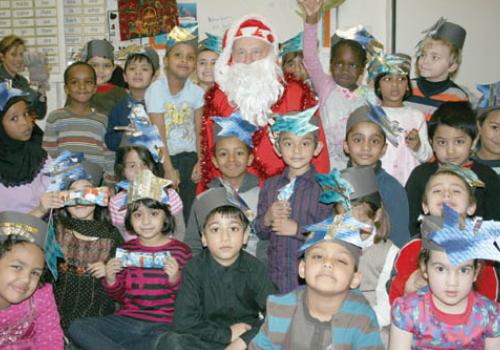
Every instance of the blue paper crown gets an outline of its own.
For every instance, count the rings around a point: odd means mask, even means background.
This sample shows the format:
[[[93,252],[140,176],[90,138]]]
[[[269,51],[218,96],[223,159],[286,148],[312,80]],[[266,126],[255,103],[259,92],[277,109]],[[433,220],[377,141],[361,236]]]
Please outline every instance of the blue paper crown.
[[[253,124],[244,119],[238,111],[236,111],[228,117],[214,117],[210,118],[221,128],[220,132],[216,136],[221,138],[226,137],[236,137],[238,138],[250,147],[253,148],[253,143],[252,138],[253,134],[258,128]]]
[[[356,41],[366,50],[368,54],[372,56],[379,55],[383,55],[383,45],[371,34],[362,26],[358,25],[359,26],[352,27],[345,30],[337,30],[334,35],[332,39],[332,46],[336,44],[340,39],[347,39]]]
[[[299,52],[303,50],[303,32],[298,33],[298,34],[284,42],[280,45],[280,56],[282,57],[289,53],[294,52]]]
[[[363,246],[363,241],[360,234],[362,230],[367,231],[371,231],[373,226],[362,223],[354,218],[350,213],[330,217],[323,221],[315,224],[309,225],[304,227],[305,230],[310,231],[312,236],[300,247],[299,252],[304,251],[317,244],[323,241],[328,241],[339,240],[361,249]]]
[[[454,164],[446,162],[442,165],[440,165],[437,172],[442,171],[448,171],[452,172],[462,178],[470,187],[474,188],[481,187],[485,187],[485,183],[478,178],[477,174],[473,170]]]
[[[220,55],[222,51],[222,37],[205,32],[206,36],[208,37],[201,42],[200,41],[200,46],[205,49],[208,50],[212,51]]]
[[[197,35],[196,34],[198,27],[197,23],[190,23],[183,26],[175,26],[166,36],[166,44],[167,50],[171,49],[175,45],[182,42],[187,42],[187,43],[191,42],[195,43],[197,39]],[[195,47],[196,49],[196,44]]]
[[[451,264],[456,266],[468,260],[475,259],[482,259],[500,261],[500,252],[499,248],[494,242],[500,238],[500,222],[496,221],[484,221],[479,217],[472,219],[461,220],[459,215],[456,211],[444,204],[443,211],[444,222],[442,228],[429,234],[428,238],[438,244],[447,254]]]
[[[273,133],[278,134],[282,132],[287,132],[299,136],[303,136],[319,129],[318,127],[310,122],[315,113],[319,106],[317,105],[304,111],[298,112],[289,113],[282,115],[277,115],[275,119],[274,124],[270,128]]]
[[[368,114],[368,118],[373,122],[377,124],[384,132],[388,141],[395,146],[399,145],[398,138],[400,134],[404,130],[397,121],[391,121],[388,117],[383,108],[379,105],[367,103],[369,109]]]
[[[333,168],[329,174],[318,174],[316,177],[323,191],[319,199],[321,202],[326,204],[339,203],[344,206],[345,209],[349,211],[352,207],[350,197],[354,190],[353,186],[343,177],[340,171],[335,168]]]
[[[483,109],[488,108],[495,108],[500,106],[500,81],[495,83],[485,84],[481,84],[477,85],[477,88],[482,95],[479,102],[478,107]]]
[[[122,205],[123,207],[128,203],[147,198],[155,200],[166,205],[170,204],[169,196],[165,188],[173,183],[169,180],[168,180],[155,176],[149,169],[141,171],[136,175],[131,183],[126,179],[115,184],[116,188],[126,190],[127,194],[124,198]]]
[[[28,94],[29,93],[12,87],[12,82],[9,80],[5,81],[0,83],[0,111],[3,111],[9,100],[15,97],[22,96],[27,96]]]
[[[377,55],[373,56],[367,69],[368,75],[369,80],[375,80],[379,76],[383,74],[392,74],[409,75],[411,66],[411,57],[405,54],[397,54],[386,53],[388,54]]]
[[[84,160],[84,156],[83,152],[73,152],[66,150],[61,153],[51,164],[48,171],[49,177],[49,182],[47,192],[51,192],[60,191],[68,188],[71,183],[78,180],[87,180],[91,179],[91,175],[87,171],[82,165],[82,161]]]

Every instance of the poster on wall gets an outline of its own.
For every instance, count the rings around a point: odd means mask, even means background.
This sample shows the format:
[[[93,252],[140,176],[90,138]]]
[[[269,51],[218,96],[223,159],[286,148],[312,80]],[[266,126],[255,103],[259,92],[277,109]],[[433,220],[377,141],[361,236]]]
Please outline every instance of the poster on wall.
[[[161,34],[168,33],[174,26],[178,24],[178,13],[176,0],[118,0],[118,7],[120,34],[120,40],[127,40],[155,36]]]

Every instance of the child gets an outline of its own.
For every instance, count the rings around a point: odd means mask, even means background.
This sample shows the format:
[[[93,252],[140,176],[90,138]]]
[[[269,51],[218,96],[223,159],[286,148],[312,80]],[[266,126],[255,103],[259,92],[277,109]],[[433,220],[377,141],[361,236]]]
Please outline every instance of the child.
[[[483,108],[478,108],[477,127],[478,127],[479,139],[478,148],[472,157],[474,161],[490,167],[498,174],[500,174],[500,142],[499,138],[500,118],[500,106],[496,100],[494,105]]]
[[[241,249],[248,239],[249,231],[249,221],[240,209],[230,204],[212,208],[207,216],[202,235],[203,244],[207,248],[187,264],[183,272],[182,285],[177,296],[174,326],[176,332],[162,338],[159,348],[177,350],[201,350],[244,349],[258,331],[262,323],[260,316],[265,310],[265,301],[268,295],[276,291],[275,287],[267,276],[265,266],[255,258]]]
[[[71,338],[82,349],[154,349],[161,334],[170,328],[173,317],[177,290],[181,283],[182,269],[191,256],[189,247],[170,236],[175,231],[175,223],[168,208],[168,196],[164,190],[166,180],[155,177],[148,169],[139,173],[132,182],[128,196],[128,208],[125,222],[127,230],[135,233],[139,237],[120,247],[121,254],[108,261],[102,272],[103,285],[107,293],[121,305],[120,309],[111,316],[80,319],[72,323],[70,329]]]
[[[196,37],[179,27],[175,27],[168,35],[168,47],[165,58],[165,67],[166,77],[161,77],[152,84],[145,94],[146,107],[152,123],[157,126],[165,145],[164,167],[165,177],[172,180],[175,186],[179,185],[179,192],[184,204],[184,218],[188,219],[191,206],[195,196],[195,184],[199,179],[199,166],[197,154],[199,147],[199,134],[202,112],[204,91],[193,83],[189,78],[194,71],[196,63]]]
[[[424,113],[426,120],[429,120],[434,111],[439,107],[442,102],[449,101],[468,101],[468,94],[450,79],[457,72],[461,62],[461,56],[466,34],[465,29],[459,25],[440,18],[430,29],[424,32],[425,36],[417,45],[418,49],[417,56],[417,72],[418,78],[412,80],[412,94],[407,100],[406,104],[419,110]]]
[[[422,227],[423,242],[420,265],[429,287],[397,299],[393,305],[390,345],[390,349],[395,350],[416,348],[463,349],[483,349],[487,350],[498,349],[500,345],[500,331],[499,306],[473,290],[473,284],[477,279],[480,267],[479,258],[500,260],[498,250],[493,244],[500,227],[499,222],[476,220],[467,220],[463,225],[459,223],[458,215],[453,209],[445,208],[444,221],[439,217],[424,217]],[[488,245],[488,236],[492,237]]]
[[[464,219],[468,216],[472,216],[476,210],[476,199],[474,193],[474,187],[483,185],[474,172],[468,169],[447,164],[441,167],[429,179],[424,190],[421,206],[425,215],[442,216],[444,203],[454,209]],[[427,285],[418,268],[418,257],[422,244],[422,239],[414,239],[401,248],[400,252],[394,264],[395,272],[389,288],[389,295],[391,303],[398,297],[415,291]],[[492,300],[496,300],[498,293],[498,279],[493,268],[486,264],[479,274],[477,286],[478,291]]]
[[[271,295],[267,302],[267,313],[264,323],[259,332],[250,345],[249,349],[367,349],[384,349],[381,339],[375,313],[358,289],[362,276],[357,270],[361,253],[362,242],[360,236],[360,230],[367,227],[349,215],[339,215],[307,228],[313,232],[300,249],[304,256],[299,265],[299,275],[306,280],[306,288],[299,288],[286,295]]]
[[[81,58],[82,61],[89,64],[95,71],[96,75],[96,93],[92,97],[91,102],[91,106],[98,112],[108,116],[117,102],[127,95],[126,90],[111,83],[113,73],[116,68],[114,61],[114,47],[106,40],[97,39],[87,42]]]
[[[210,209],[216,203],[220,205],[233,204],[241,208],[252,221],[256,216],[259,191],[259,179],[247,171],[247,167],[253,162],[252,147],[253,149],[252,135],[258,128],[242,118],[239,113],[235,113],[228,118],[212,117],[214,124],[213,130],[215,146],[212,159],[213,164],[221,173],[221,177],[216,177],[208,185],[209,189],[197,196],[193,205],[188,223],[185,242],[192,247],[194,255],[202,250],[202,246],[200,238],[203,230],[203,225]],[[245,250],[263,261],[267,261],[267,245],[256,236],[251,230],[249,240],[246,246]]]
[[[106,146],[112,151],[117,152],[123,133],[116,131],[114,127],[122,127],[130,124],[129,116],[133,106],[139,103],[145,104],[144,99],[145,93],[159,69],[159,57],[155,50],[149,47],[145,47],[144,49],[133,52],[128,55],[125,64],[123,76],[128,85],[128,95],[116,103],[112,109],[108,119],[107,129],[105,137]]]
[[[293,76],[296,80],[300,81],[304,81],[308,80],[308,75],[303,63],[304,56],[303,53],[303,34],[302,32],[289,39],[280,45],[280,49],[281,63],[284,74],[289,74]]]
[[[196,73],[197,83],[205,92],[211,88],[215,84],[214,75],[214,69],[215,63],[222,50],[222,38],[206,32],[207,38],[199,43],[198,51],[196,61]]]
[[[270,241],[268,251],[268,264],[270,275],[280,292],[285,293],[293,290],[299,285],[297,253],[300,243],[304,238],[303,226],[328,217],[332,211],[331,207],[318,201],[322,191],[316,180],[317,170],[311,163],[312,159],[320,154],[323,144],[318,139],[318,126],[311,124],[317,122],[314,113],[318,107],[313,107],[303,112],[286,114],[277,116],[271,130],[274,134],[270,135],[274,143],[275,152],[281,157],[287,166],[282,173],[266,180],[263,185],[259,195],[258,208],[255,229],[259,239]]]
[[[496,174],[492,169],[475,161],[470,159],[473,143],[477,134],[477,128],[474,114],[468,102],[445,102],[434,112],[428,126],[429,137],[437,161],[422,164],[414,169],[406,185],[410,208],[410,234],[415,235],[418,231],[418,217],[421,213],[422,195],[429,177],[436,172],[439,166],[447,162],[471,169],[484,184],[484,188],[478,188],[475,192],[477,203],[476,215],[488,219],[500,219],[500,206],[496,205],[500,194],[500,183]]]
[[[94,188],[95,184],[99,182],[99,170],[91,163],[86,163],[86,168],[80,163],[80,159],[71,157],[72,166],[66,171],[59,171],[65,161],[66,152],[52,163],[51,174],[51,182],[56,182],[55,178],[62,178],[59,189],[74,193],[91,189],[95,193],[102,193],[103,201],[82,202],[77,200],[71,201],[76,196],[69,194],[64,204],[65,208],[58,211],[56,231],[56,238],[61,247],[64,256],[58,265],[59,278],[54,283],[54,292],[61,317],[61,324],[66,333],[71,322],[76,319],[88,316],[100,316],[112,313],[114,309],[114,303],[106,294],[102,288],[100,279],[104,276],[103,272],[107,261],[113,255],[116,248],[123,241],[119,231],[110,224],[107,218],[105,205],[107,205],[107,188]]]
[[[160,163],[156,163],[150,151],[142,145],[129,142],[128,144],[119,148],[116,154],[115,169],[115,173],[119,182],[125,180],[132,182],[134,178],[139,172],[148,169],[158,176]],[[119,229],[125,241],[127,242],[137,237],[133,234],[127,231],[125,227],[125,218],[127,213],[127,209],[124,205],[124,201],[127,196],[128,191],[123,189],[110,199],[109,208],[110,215],[113,225]],[[185,232],[185,225],[182,211],[183,205],[179,196],[174,189],[168,187],[167,192],[169,199],[169,209],[175,221],[175,235],[178,237],[183,237]]]
[[[105,172],[106,182],[111,182],[113,174],[113,164],[111,154],[104,142],[107,123],[107,116],[93,110],[91,106],[91,99],[96,91],[96,74],[93,68],[85,62],[75,62],[66,68],[64,75],[65,92],[70,99],[66,107],[52,111],[47,118],[42,146],[52,158],[56,158],[62,151],[67,150],[75,152],[83,152],[87,160],[100,166]]]
[[[390,236],[392,241],[399,247],[403,246],[410,238],[408,227],[408,200],[403,187],[395,178],[387,173],[382,167],[380,161],[385,152],[387,145],[386,140],[393,135],[391,131],[385,127],[389,124],[383,122],[385,116],[380,111],[380,107],[365,105],[358,108],[351,113],[347,121],[346,128],[346,135],[344,143],[344,150],[351,160],[349,164],[356,167],[361,166],[369,166],[375,169],[377,183],[377,187],[379,191],[390,220]]]
[[[411,95],[410,78],[411,57],[403,54],[385,54],[373,58],[368,68],[369,77],[374,83],[375,92],[380,99],[383,109],[391,123],[398,122],[399,130],[395,144],[389,143],[382,159],[382,166],[404,186],[412,170],[421,163],[429,161],[432,156],[432,149],[428,141],[427,126],[423,113],[418,110],[403,105],[403,101]]]
[[[304,63],[314,88],[318,95],[321,107],[321,118],[325,132],[330,160],[330,167],[340,169],[346,167],[347,159],[343,150],[343,137],[348,116],[355,109],[367,101],[376,102],[376,97],[366,85],[357,85],[367,61],[367,53],[361,44],[354,40],[334,38],[338,41],[332,45],[330,56],[330,67],[331,75],[324,73],[319,59],[317,45],[317,24],[323,3],[315,0],[299,0],[306,14],[304,25]]]
[[[46,152],[41,146],[43,132],[33,121],[32,117],[28,113],[28,104],[25,98],[26,93],[18,89],[12,88],[8,82],[1,82],[0,87],[0,94],[2,98],[0,105],[0,199],[0,212],[10,210],[26,213],[39,217],[45,216],[50,208],[59,208],[61,204],[56,195],[45,193],[48,182],[48,177],[44,172],[44,168],[51,162]]]
[[[43,273],[45,263],[44,252],[47,246],[47,224],[43,221],[30,215],[17,212],[3,211],[0,215],[0,345],[1,349],[35,349],[48,350],[64,348],[63,333],[59,321],[59,316],[52,291],[52,286],[47,283],[40,283],[40,279]],[[49,255],[50,251],[45,254]]]

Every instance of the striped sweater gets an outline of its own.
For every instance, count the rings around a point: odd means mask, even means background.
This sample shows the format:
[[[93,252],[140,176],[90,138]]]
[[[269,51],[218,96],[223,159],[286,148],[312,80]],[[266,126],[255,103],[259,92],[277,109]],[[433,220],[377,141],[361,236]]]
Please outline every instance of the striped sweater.
[[[164,322],[169,323],[173,321],[174,309],[174,305],[177,291],[181,283],[181,276],[175,284],[171,284],[168,280],[168,277],[162,269],[130,267],[131,268],[124,268],[121,272],[117,274],[115,283],[112,285],[108,285],[104,277],[103,282],[104,288],[108,295],[113,298],[119,303],[121,307],[115,314],[142,320],[154,322]],[[168,251],[177,261],[181,270],[184,266],[191,256],[190,248],[182,242],[173,239],[168,243],[164,245],[156,247],[148,247],[141,245],[138,239],[134,239],[120,247],[130,252],[145,252],[154,253]]]
[[[346,350],[350,349],[355,350],[383,350],[384,348],[380,336],[378,323],[374,312],[359,290],[355,289],[350,291],[336,314],[332,317],[332,342],[335,350]],[[266,318],[259,332],[253,339],[249,347],[250,350],[279,350],[283,349],[286,342],[289,329],[296,314],[298,303],[303,301],[302,300],[305,289],[299,288],[292,292],[284,295],[272,295],[268,298],[266,310]],[[293,348],[294,344],[290,344]]]
[[[46,123],[42,146],[52,158],[56,158],[61,151],[68,150],[74,152],[83,152],[87,160],[100,166],[103,170],[108,179],[114,174],[114,154],[108,150],[104,142],[104,138],[107,125],[107,118],[105,115],[95,112],[85,115],[81,115],[71,112],[65,108],[61,108],[51,112],[47,118]]]

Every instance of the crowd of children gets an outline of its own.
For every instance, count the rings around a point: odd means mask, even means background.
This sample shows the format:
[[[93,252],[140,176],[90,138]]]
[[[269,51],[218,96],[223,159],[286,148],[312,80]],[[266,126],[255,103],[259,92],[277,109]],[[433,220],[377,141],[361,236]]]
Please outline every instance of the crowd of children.
[[[10,349],[392,349],[500,349],[500,205],[500,114],[499,83],[478,87],[485,97],[472,107],[465,91],[451,79],[459,68],[466,32],[460,25],[440,19],[417,45],[416,78],[411,79],[411,57],[401,53],[384,53],[377,40],[363,29],[348,37],[340,30],[331,38],[330,73],[322,71],[316,40],[324,3],[318,0],[297,0],[304,16],[304,31],[279,45],[272,26],[261,16],[246,16],[234,22],[222,38],[209,33],[199,44],[194,31],[177,25],[167,36],[163,69],[158,53],[149,46],[129,51],[122,69],[114,60],[114,47],[105,40],[89,40],[80,57],[64,71],[65,106],[50,112],[43,131],[33,120],[46,114],[45,92],[30,88],[22,73],[25,41],[9,35],[0,42],[0,132],[0,348]],[[360,79],[367,72],[367,85]]]

